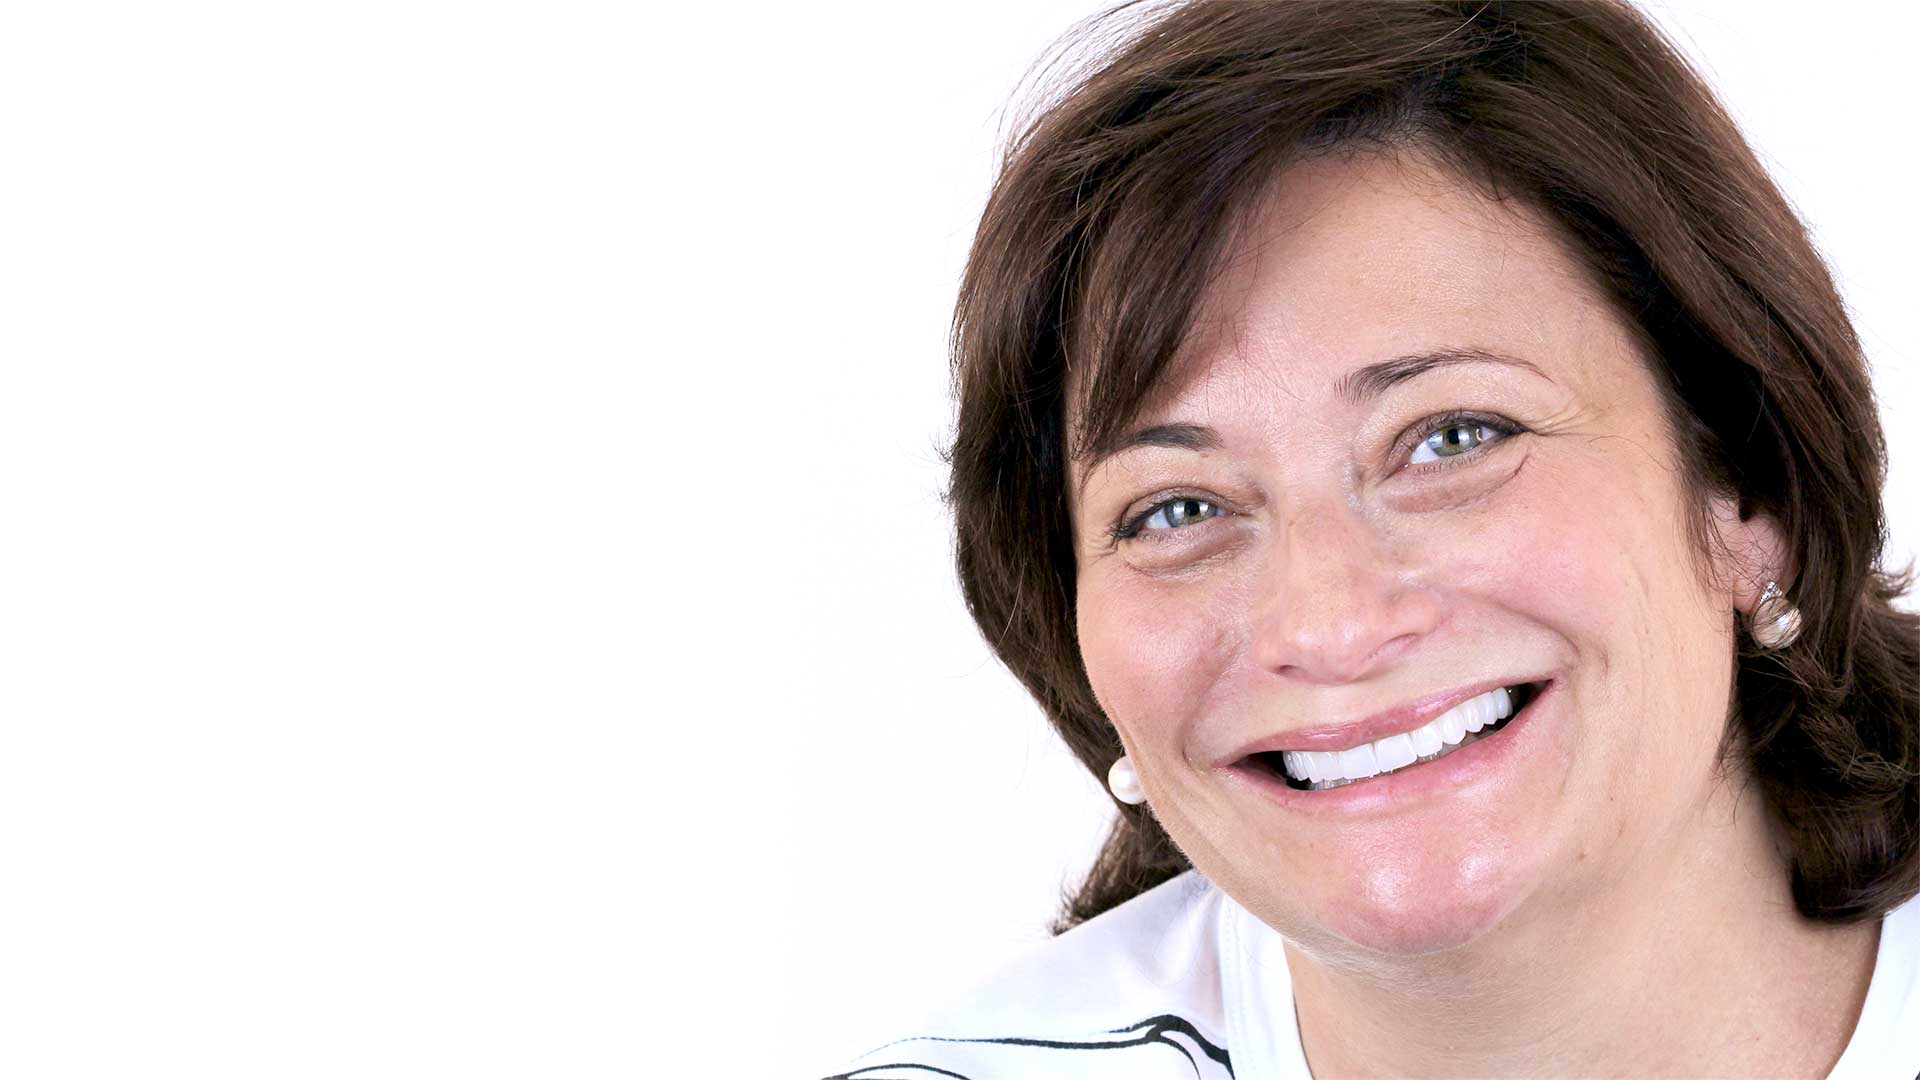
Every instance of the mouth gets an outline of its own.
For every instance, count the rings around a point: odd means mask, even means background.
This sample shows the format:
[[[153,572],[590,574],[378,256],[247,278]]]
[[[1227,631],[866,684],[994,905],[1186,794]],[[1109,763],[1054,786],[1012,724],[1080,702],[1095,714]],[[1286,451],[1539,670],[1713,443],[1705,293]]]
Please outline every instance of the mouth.
[[[1419,728],[1342,750],[1317,751],[1295,750],[1255,752],[1242,759],[1241,766],[1270,774],[1297,791],[1324,791],[1411,769],[1447,756],[1471,744],[1496,736],[1537,697],[1547,684],[1542,682],[1499,687],[1457,704]]]

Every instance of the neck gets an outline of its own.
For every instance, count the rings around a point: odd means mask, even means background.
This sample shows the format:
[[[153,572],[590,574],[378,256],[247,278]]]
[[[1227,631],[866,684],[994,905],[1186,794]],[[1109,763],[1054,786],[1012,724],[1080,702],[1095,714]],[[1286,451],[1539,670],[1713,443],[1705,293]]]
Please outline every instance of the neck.
[[[1687,835],[1641,858],[1601,896],[1546,898],[1467,946],[1417,957],[1310,957],[1287,945],[1304,1050],[1315,1075],[1719,1075],[1826,1076],[1851,1037],[1872,973],[1879,932],[1877,922],[1837,928],[1800,917],[1790,898],[1786,867],[1766,830],[1766,815],[1749,786],[1684,828]]]

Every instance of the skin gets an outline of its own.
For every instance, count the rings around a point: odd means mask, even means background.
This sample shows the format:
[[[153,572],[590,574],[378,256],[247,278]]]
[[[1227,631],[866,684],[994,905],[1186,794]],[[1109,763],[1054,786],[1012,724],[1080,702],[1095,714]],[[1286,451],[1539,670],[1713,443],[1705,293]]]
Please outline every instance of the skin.
[[[1131,427],[1178,422],[1210,427],[1215,448],[1145,446],[1070,467],[1081,649],[1092,687],[1139,773],[1152,810],[1198,869],[1286,939],[1305,1051],[1316,1075],[1824,1075],[1847,1044],[1870,978],[1879,928],[1816,926],[1793,911],[1784,863],[1756,792],[1716,762],[1730,700],[1736,614],[1754,610],[1766,579],[1791,583],[1777,526],[1722,499],[1709,504],[1718,543],[1705,552],[1686,527],[1693,507],[1650,365],[1633,335],[1544,220],[1521,205],[1494,203],[1420,154],[1328,156],[1278,176],[1207,298],[1179,370]],[[1360,717],[1483,680],[1516,681],[1552,677],[1521,752],[1456,787],[1363,814],[1312,815],[1263,795],[1229,763],[1252,740]],[[1384,358],[1471,347],[1526,362],[1444,364],[1357,402],[1338,392],[1341,377]],[[1432,463],[1413,460],[1424,420],[1457,409],[1516,426]],[[1114,540],[1114,525],[1173,497],[1204,501],[1182,524],[1163,513],[1130,539]]]

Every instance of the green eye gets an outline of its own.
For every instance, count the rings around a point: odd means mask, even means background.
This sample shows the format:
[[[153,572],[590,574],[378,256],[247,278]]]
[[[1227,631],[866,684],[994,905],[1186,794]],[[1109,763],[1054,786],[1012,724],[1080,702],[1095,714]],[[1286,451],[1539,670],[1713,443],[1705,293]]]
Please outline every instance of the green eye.
[[[1155,504],[1111,528],[1110,534],[1115,544],[1133,540],[1143,531],[1164,533],[1191,525],[1212,517],[1220,516],[1225,512],[1220,506],[1205,499],[1191,496],[1184,496],[1169,499]]]
[[[1183,498],[1169,501],[1156,507],[1140,521],[1140,527],[1151,529],[1173,529],[1216,515],[1219,508],[1208,501],[1192,498]]]
[[[1447,425],[1436,430],[1417,445],[1409,459],[1410,465],[1463,455],[1498,437],[1500,433],[1487,425],[1477,422],[1460,422]]]

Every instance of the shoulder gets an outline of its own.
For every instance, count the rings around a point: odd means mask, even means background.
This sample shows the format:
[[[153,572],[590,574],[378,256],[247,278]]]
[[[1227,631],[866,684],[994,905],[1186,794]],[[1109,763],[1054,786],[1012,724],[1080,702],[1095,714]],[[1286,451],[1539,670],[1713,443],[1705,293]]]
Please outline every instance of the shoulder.
[[[958,1000],[934,1012],[917,1029],[862,1056],[834,1080],[947,1077],[971,1080],[1032,1076],[1124,1080],[1178,1077],[1209,1079],[1231,1077],[1220,991],[1218,932],[1221,896],[1203,877],[1189,871],[1037,947]]]

